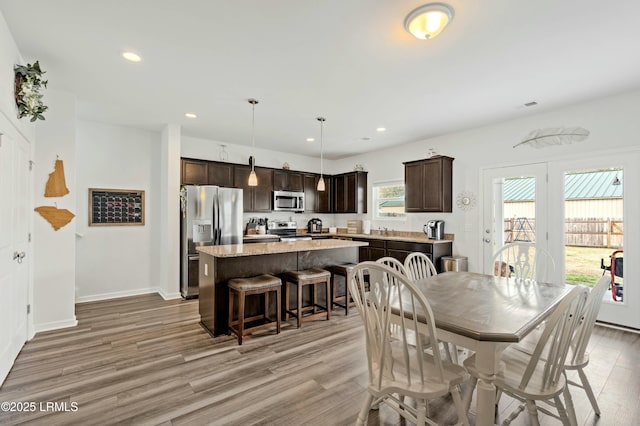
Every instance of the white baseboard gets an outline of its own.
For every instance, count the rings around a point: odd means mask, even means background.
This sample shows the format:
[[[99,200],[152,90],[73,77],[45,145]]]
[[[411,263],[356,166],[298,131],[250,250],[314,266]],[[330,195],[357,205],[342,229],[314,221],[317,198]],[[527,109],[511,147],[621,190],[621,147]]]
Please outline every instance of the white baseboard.
[[[168,293],[162,290],[163,289],[158,289],[157,291],[160,296],[165,300],[169,300],[178,299],[182,297],[181,293],[179,291],[177,292]]]
[[[78,322],[74,315],[72,319],[50,322],[48,323],[34,324],[35,331],[36,333],[41,332],[60,329],[65,328],[77,326]]]
[[[114,292],[85,296],[76,297],[75,303],[83,303],[103,300],[112,299],[145,294],[160,293],[158,288],[156,287],[154,288],[144,288],[126,291]]]

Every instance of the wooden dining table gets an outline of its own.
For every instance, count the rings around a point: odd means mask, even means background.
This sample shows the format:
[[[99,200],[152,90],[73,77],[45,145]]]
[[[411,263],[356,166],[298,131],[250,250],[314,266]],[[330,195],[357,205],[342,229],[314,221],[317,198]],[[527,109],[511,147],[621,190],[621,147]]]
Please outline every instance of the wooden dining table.
[[[493,383],[501,354],[508,345],[518,342],[545,320],[573,286],[527,281],[468,272],[447,272],[416,281],[415,284],[426,297],[433,311],[439,340],[453,343],[461,347],[467,348],[476,352],[476,364],[479,374],[476,403],[476,425],[491,425],[495,423],[496,388]]]

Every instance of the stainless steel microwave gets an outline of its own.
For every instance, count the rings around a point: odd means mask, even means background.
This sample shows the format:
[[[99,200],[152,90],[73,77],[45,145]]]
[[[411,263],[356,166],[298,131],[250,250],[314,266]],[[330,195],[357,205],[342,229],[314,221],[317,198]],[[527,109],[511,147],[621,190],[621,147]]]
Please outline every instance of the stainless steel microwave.
[[[273,191],[273,207],[274,211],[283,211],[304,212],[304,192],[274,191]]]

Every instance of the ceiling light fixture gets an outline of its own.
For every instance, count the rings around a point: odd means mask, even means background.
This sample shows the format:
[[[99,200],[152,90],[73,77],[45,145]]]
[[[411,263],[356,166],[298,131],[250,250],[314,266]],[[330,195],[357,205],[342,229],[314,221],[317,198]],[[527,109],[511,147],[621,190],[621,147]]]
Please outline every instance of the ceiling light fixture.
[[[194,119],[198,117],[197,116],[195,113],[185,113],[185,117]]]
[[[444,29],[453,19],[454,15],[454,11],[452,7],[443,3],[429,3],[413,10],[406,18],[404,24],[405,29],[417,38],[427,40],[435,37],[441,33]]]
[[[320,178],[317,185],[317,191],[325,191],[325,183],[323,177],[323,123],[327,120],[323,117],[318,117],[317,119],[320,123],[320,131],[321,153],[321,171]]]
[[[378,132],[382,132],[386,131],[386,128],[384,127],[380,127],[376,128],[377,133]]]
[[[122,57],[129,61],[134,62],[141,62],[141,58],[137,53],[127,51],[122,53]]]
[[[255,99],[252,98],[247,101],[252,105],[252,150],[250,159],[251,167],[251,171],[248,180],[248,186],[257,186],[258,184],[257,176],[255,172],[254,166],[255,162],[254,154],[255,146],[255,106],[259,102]]]
[[[305,139],[307,140],[305,141],[310,142],[314,142],[315,140],[315,138],[310,137]]]

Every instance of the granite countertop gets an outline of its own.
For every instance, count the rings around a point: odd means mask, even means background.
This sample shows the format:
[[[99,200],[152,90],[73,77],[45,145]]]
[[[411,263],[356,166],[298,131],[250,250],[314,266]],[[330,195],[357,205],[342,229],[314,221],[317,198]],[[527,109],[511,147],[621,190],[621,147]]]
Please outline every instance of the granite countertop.
[[[314,236],[342,237],[349,238],[360,238],[377,240],[398,241],[406,242],[425,243],[433,244],[452,243],[453,239],[434,240],[428,239],[424,233],[412,232],[392,231],[391,235],[377,234],[377,232],[373,232],[370,234],[339,232],[331,234],[323,229],[323,233],[308,234]],[[301,231],[297,233],[302,234],[307,232]]]
[[[223,258],[247,256],[294,252],[345,248],[365,246],[369,244],[364,242],[334,239],[319,239],[308,241],[274,242],[243,244],[238,244],[196,247],[199,252],[216,257]]]

